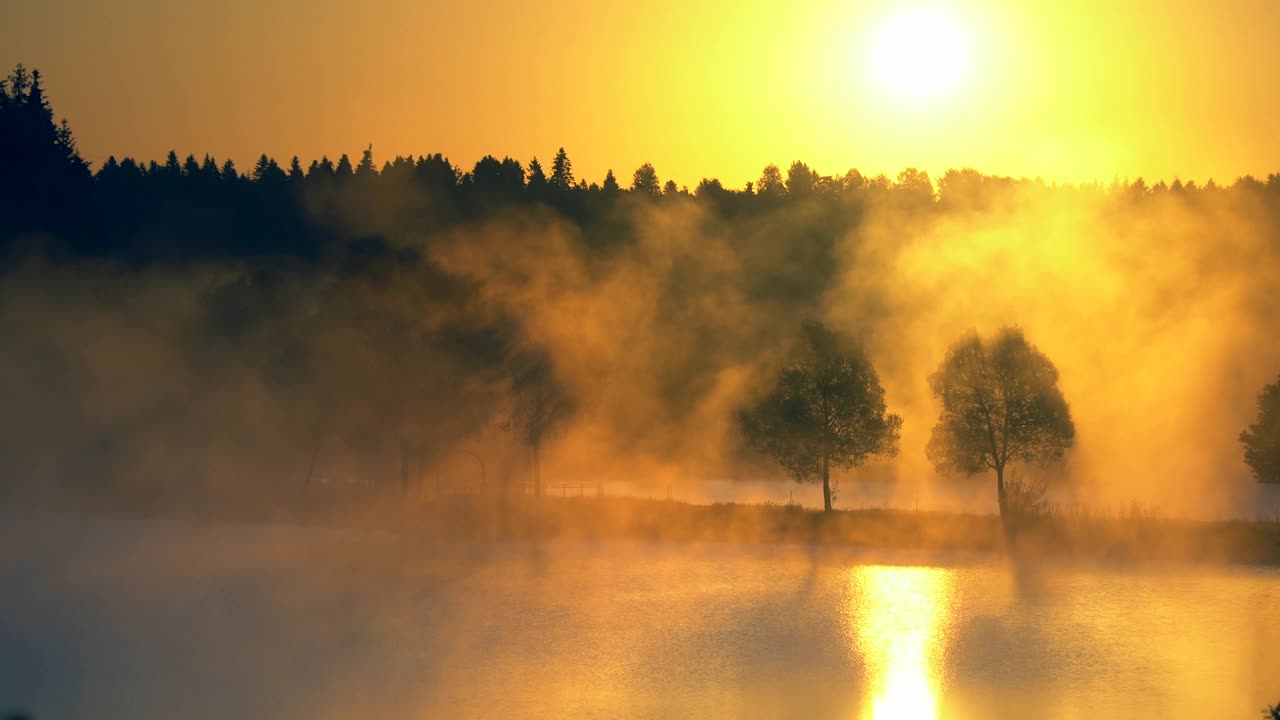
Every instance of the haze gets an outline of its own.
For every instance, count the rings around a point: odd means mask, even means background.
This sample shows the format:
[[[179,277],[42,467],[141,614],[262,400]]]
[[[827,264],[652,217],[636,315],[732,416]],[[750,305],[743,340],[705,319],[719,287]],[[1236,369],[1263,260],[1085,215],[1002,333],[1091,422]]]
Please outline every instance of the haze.
[[[7,4],[0,16],[0,431],[0,719],[411,718],[1079,719],[1280,717],[1280,189],[1280,4],[1101,2],[640,3],[200,2],[50,0]]]
[[[467,165],[486,154],[547,160],[563,144],[574,156],[579,176],[599,181],[610,167],[620,175],[648,160],[665,176],[691,188],[704,176],[738,187],[768,162],[801,158],[825,168],[857,167],[873,175],[917,166],[936,174],[950,167],[977,167],[990,173],[1071,181],[1153,178],[1224,182],[1272,171],[1280,154],[1280,95],[1274,92],[1274,68],[1280,65],[1280,6],[1266,0],[1228,0],[1207,13],[1202,3],[1157,1],[1052,3],[935,1],[912,5],[952,19],[971,52],[965,77],[956,91],[922,100],[886,91],[875,72],[875,50],[881,32],[905,6],[887,2],[718,3],[661,1],[618,5],[565,2],[448,3],[401,0],[177,3],[160,0],[44,0],[7,4],[0,32],[0,65],[22,62],[45,70],[59,108],[77,130],[86,158],[99,164],[110,154],[158,159],[171,149],[233,159],[244,168],[263,152],[281,158],[355,153],[372,142],[380,157],[438,151]],[[906,34],[903,63],[930,52],[932,38]],[[954,60],[933,64],[942,73]]]

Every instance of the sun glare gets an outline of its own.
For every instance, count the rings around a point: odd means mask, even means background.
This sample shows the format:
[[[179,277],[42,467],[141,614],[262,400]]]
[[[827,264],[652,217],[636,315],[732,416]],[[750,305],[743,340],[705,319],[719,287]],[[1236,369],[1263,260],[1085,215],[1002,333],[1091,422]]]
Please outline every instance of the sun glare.
[[[878,32],[874,45],[873,65],[879,80],[886,89],[896,95],[918,100],[934,98],[955,90],[965,78],[969,63],[969,43],[963,28],[953,17],[935,11],[918,9],[898,13],[889,18]]]
[[[931,720],[939,716],[938,696],[941,677],[942,635],[950,621],[949,610],[952,588],[950,571],[934,568],[910,567],[858,566],[850,573],[856,605],[850,607],[850,622],[856,630],[857,644],[868,669],[870,685],[870,709],[862,715],[877,720],[897,720],[903,718]]]

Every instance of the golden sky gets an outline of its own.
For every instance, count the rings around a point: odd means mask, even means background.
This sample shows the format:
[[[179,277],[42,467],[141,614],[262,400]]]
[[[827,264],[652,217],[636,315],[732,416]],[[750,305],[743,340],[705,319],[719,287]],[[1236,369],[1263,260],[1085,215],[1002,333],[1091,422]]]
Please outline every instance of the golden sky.
[[[971,166],[987,172],[1070,181],[1132,177],[1230,180],[1280,170],[1280,0],[1085,0],[1074,2],[1011,0],[721,2],[678,0],[614,3],[561,0],[448,2],[412,0],[19,0],[4,4],[0,36],[0,62],[40,67],[58,113],[70,120],[85,154],[97,163],[110,154],[162,159],[167,150],[234,158],[243,170],[262,151],[284,159],[352,154],[372,142],[379,162],[397,154],[442,152],[468,168],[485,153],[548,160],[565,145],[579,177],[598,181],[612,167],[625,184],[636,166],[651,160],[661,176],[691,186],[707,175],[734,186],[757,177],[764,164],[802,159],[826,174],[857,167],[865,173]],[[925,98],[885,84],[883,63],[899,61],[955,74],[953,85]],[[945,18],[953,36],[941,43],[927,32],[887,31],[904,12]]]

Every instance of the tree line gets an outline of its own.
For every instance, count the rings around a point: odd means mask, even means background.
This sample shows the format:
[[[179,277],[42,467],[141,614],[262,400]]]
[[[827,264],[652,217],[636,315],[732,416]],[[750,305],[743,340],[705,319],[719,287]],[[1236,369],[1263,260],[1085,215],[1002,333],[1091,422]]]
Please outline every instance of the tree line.
[[[1013,189],[1031,187],[1047,192],[1096,194],[1122,204],[1165,198],[1189,201],[1223,194],[1264,200],[1280,217],[1280,172],[1261,180],[1246,175],[1225,188],[1214,183],[1115,181],[1109,185],[1049,186],[1044,181],[986,175],[971,169],[951,169],[935,180],[925,171],[909,167],[894,177],[865,175],[853,168],[841,174],[821,174],[805,162],[765,166],[758,179],[733,188],[716,178],[704,178],[692,189],[661,178],[652,163],[640,165],[624,185],[610,169],[599,182],[579,177],[565,148],[557,149],[548,167],[535,156],[526,163],[509,157],[484,156],[468,169],[439,153],[390,159],[379,164],[370,145],[354,160],[346,154],[304,161],[295,156],[284,163],[263,153],[252,167],[241,169],[232,161],[170,151],[164,160],[109,157],[96,171],[80,156],[69,124],[56,121],[40,73],[18,65],[0,85],[0,147],[6,160],[0,168],[0,190],[8,207],[0,221],[3,254],[10,262],[35,252],[54,257],[104,257],[138,263],[188,262],[192,260],[257,257],[321,258],[351,243],[350,232],[312,211],[316,199],[341,197],[390,216],[394,223],[427,231],[488,217],[511,206],[545,206],[581,226],[590,244],[608,246],[627,242],[626,228],[618,220],[618,206],[642,202],[694,200],[728,221],[777,211],[781,205],[805,205],[816,209],[825,228],[837,234],[859,223],[868,207],[888,203],[898,210],[925,214],[980,210],[1000,204]],[[182,242],[149,242],[161,233],[181,234]],[[409,196],[416,201],[393,206],[385,199]]]
[[[549,213],[581,230],[577,251],[588,257],[610,257],[633,244],[637,227],[627,219],[639,209],[691,203],[733,239],[749,282],[746,299],[771,302],[790,316],[811,316],[832,281],[836,244],[878,208],[888,207],[904,216],[925,218],[997,209],[1017,192],[1091,195],[1118,209],[1153,203],[1182,203],[1192,208],[1213,198],[1263,206],[1280,225],[1280,173],[1230,184],[1115,182],[1108,186],[1051,186],[1041,181],[985,175],[970,169],[951,170],[936,179],[912,167],[895,176],[822,175],[804,162],[766,166],[757,179],[732,189],[717,179],[704,179],[691,190],[661,178],[653,164],[640,165],[624,186],[611,169],[598,183],[577,176],[567,150],[559,148],[549,163],[485,156],[467,170],[439,153],[377,162],[372,146],[358,156],[280,162],[265,154],[243,172],[233,161],[172,151],[161,161],[109,157],[96,171],[82,158],[68,123],[56,121],[41,74],[19,65],[0,86],[0,268],[10,270],[36,258],[56,266],[104,261],[117,268],[231,265],[242,272],[201,296],[197,365],[214,380],[237,362],[266,380],[303,434],[324,438],[337,432],[328,417],[342,415],[350,443],[369,442],[389,415],[403,420],[402,449],[442,430],[420,418],[420,405],[458,394],[462,385],[423,376],[420,367],[446,366],[503,380],[512,398],[507,427],[534,451],[535,491],[541,485],[537,459],[542,444],[575,412],[577,402],[558,381],[550,356],[526,345],[520,317],[478,310],[475,284],[438,268],[423,249],[455,227],[475,227],[516,208]],[[942,411],[928,446],[929,459],[941,470],[965,473],[993,471],[1002,514],[1010,502],[1006,471],[1011,463],[1058,460],[1074,443],[1074,427],[1052,363],[1015,329],[958,339],[929,382]],[[819,324],[807,324],[773,386],[738,415],[742,437],[800,481],[821,481],[826,510],[836,501],[830,472],[897,452],[901,418],[889,411],[877,374],[857,344]],[[1260,395],[1258,421],[1240,435],[1247,461],[1260,482],[1280,482],[1280,380]],[[377,356],[377,362],[337,363],[318,339],[340,327]],[[695,383],[690,372],[667,380],[672,404]],[[412,316],[428,306],[447,319],[424,331]],[[421,305],[403,309],[404,281]],[[404,231],[422,240],[414,245],[397,241]],[[676,299],[698,289],[674,287]],[[113,445],[97,438],[92,453]],[[333,381],[350,377],[354,390]]]

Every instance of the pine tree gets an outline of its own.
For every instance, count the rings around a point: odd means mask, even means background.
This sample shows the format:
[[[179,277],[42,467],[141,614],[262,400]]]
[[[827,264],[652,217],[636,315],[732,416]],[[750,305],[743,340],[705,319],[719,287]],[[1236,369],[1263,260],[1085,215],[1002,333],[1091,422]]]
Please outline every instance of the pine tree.
[[[206,181],[215,181],[220,178],[220,174],[217,162],[212,156],[205,154],[200,168],[200,176]]]
[[[182,173],[181,163],[175,150],[171,150],[166,157],[166,162],[164,168],[164,173],[167,178],[174,179],[180,177]]]
[[[2,86],[0,93],[0,195],[9,209],[0,218],[0,233],[32,231],[44,231],[67,238],[88,229],[88,222],[93,210],[93,178],[88,165],[79,154],[70,126],[66,121],[55,123],[53,111],[45,93],[43,77],[38,70],[29,72],[19,64]]]
[[[604,179],[602,189],[605,193],[614,194],[620,191],[620,187],[612,170],[613,169],[609,169]]]
[[[377,172],[374,166],[372,143],[363,151],[361,160],[355,171],[355,175],[362,178],[366,178],[376,176]]]
[[[40,125],[42,130],[47,126],[54,129],[54,121],[51,107],[45,97],[41,80],[41,74],[38,70],[34,70],[31,75],[30,88],[26,100],[27,105],[33,113],[36,120]]]
[[[519,162],[510,157],[504,157],[500,166],[499,173],[501,185],[505,193],[513,196],[525,188],[525,170]]]
[[[344,153],[340,158],[336,168],[335,175],[340,179],[348,179],[353,177],[354,173],[352,165],[348,156]]]
[[[529,164],[527,186],[528,190],[536,196],[544,191],[548,185],[548,180],[540,163],[535,156]]]
[[[574,178],[571,162],[568,157],[565,149],[562,146],[558,151],[553,163],[553,171],[549,181],[551,187],[558,190],[567,190],[574,187]]]
[[[250,175],[251,179],[257,182],[262,182],[269,179],[271,162],[267,155],[264,152],[260,157]]]

